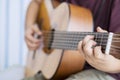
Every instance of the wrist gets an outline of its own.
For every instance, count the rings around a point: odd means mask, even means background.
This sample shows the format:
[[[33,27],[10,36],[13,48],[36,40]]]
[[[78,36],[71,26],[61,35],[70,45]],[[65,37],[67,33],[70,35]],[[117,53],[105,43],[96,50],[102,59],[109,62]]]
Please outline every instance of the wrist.
[[[116,59],[116,61],[114,62],[113,69],[108,73],[120,73],[120,59]]]
[[[41,2],[41,0],[32,0],[39,5]]]
[[[117,59],[118,62],[116,63],[118,63],[117,70],[116,69],[117,73],[120,73],[120,59]]]
[[[33,27],[35,24],[36,23],[31,23],[33,24],[26,24],[25,26],[25,30],[26,30]]]

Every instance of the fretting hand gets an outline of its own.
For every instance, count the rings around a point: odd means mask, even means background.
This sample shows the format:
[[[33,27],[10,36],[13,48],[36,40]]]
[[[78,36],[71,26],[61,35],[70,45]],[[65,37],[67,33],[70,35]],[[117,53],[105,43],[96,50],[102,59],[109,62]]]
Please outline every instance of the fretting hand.
[[[93,48],[91,47],[94,46],[97,44],[93,39],[94,39],[94,36],[89,35],[85,37],[84,40],[80,41],[78,47],[80,53],[84,55],[86,61],[92,66],[97,69],[105,72],[114,73],[120,72],[120,60],[118,59],[117,59],[111,55],[108,55],[104,53],[102,53],[101,48],[101,46],[97,46]],[[98,32],[106,32],[108,31],[102,30],[99,26],[97,29]]]

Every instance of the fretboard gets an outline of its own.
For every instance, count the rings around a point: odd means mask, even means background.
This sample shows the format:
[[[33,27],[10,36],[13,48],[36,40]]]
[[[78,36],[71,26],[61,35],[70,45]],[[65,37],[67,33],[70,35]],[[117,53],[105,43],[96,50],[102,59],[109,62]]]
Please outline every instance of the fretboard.
[[[71,32],[57,31],[53,31],[49,33],[48,33],[46,38],[44,38],[48,40],[48,42],[46,46],[50,48],[60,49],[69,50],[77,50],[79,41],[83,40],[84,39],[86,35],[94,35],[94,39],[97,43],[98,46],[102,46],[103,52],[106,47],[107,42],[108,38],[109,33],[108,35],[108,33],[103,33],[93,32],[95,33],[91,32]]]

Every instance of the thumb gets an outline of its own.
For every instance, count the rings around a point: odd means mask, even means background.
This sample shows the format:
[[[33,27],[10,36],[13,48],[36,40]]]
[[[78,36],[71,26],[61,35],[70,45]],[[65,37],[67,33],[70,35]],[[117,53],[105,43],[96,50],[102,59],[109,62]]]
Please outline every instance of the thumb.
[[[36,23],[32,28],[35,33],[37,33],[37,35],[41,35],[42,33],[40,30],[38,25]]]
[[[108,31],[101,29],[103,28],[97,27],[97,32],[106,32]]]

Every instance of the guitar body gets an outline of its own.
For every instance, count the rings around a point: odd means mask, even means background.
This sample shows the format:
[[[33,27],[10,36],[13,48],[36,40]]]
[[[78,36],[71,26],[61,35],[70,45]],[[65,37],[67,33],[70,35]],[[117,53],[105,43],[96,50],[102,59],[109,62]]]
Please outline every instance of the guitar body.
[[[52,26],[55,30],[56,31],[66,31],[70,32],[68,31],[84,32],[93,32],[93,27],[92,16],[89,10],[73,5],[65,3],[61,3],[63,4],[61,5],[54,11],[52,21],[51,19]],[[75,73],[79,72],[83,69],[85,62],[83,55],[78,52],[80,51],[70,50],[63,50],[63,52],[58,56],[62,56],[60,62],[59,66],[56,72],[56,73],[53,78],[57,79],[56,80],[67,77],[72,74]],[[49,60],[47,63],[49,65],[53,62]]]
[[[54,49],[50,50],[44,47],[45,43],[44,41],[43,44],[35,53],[33,51],[29,52],[28,57],[26,69],[26,77],[28,77],[33,76],[39,72],[41,72],[46,79],[59,80],[60,78],[60,80],[67,77],[72,74],[75,73],[79,72],[83,69],[85,62],[83,55],[78,52],[80,51],[76,50],[77,51],[70,50]],[[84,8],[79,7],[77,6],[65,3],[63,3],[55,9],[50,17],[50,19],[47,12],[48,11],[44,11],[44,13],[40,12],[39,14],[38,21],[40,23],[42,19],[42,24],[40,24],[42,32],[43,31],[50,31],[54,29],[56,31],[67,31],[92,32],[93,30],[93,28],[92,15],[90,11]],[[51,26],[53,27],[50,27]]]

